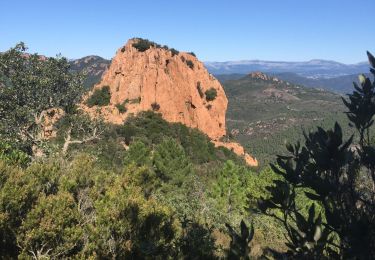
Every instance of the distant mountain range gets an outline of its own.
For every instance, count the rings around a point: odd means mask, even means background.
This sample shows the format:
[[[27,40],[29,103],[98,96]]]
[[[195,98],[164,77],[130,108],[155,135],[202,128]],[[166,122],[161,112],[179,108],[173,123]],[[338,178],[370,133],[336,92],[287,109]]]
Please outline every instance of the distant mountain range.
[[[79,59],[71,60],[69,62],[73,71],[84,73],[86,77],[84,84],[86,88],[90,88],[99,81],[102,75],[107,68],[108,68],[111,61],[103,58],[99,56],[91,55],[93,56],[87,56]]]
[[[305,77],[292,72],[285,72],[281,73],[270,73],[268,74],[276,77],[282,80],[298,85],[302,85],[308,87],[323,89],[331,91],[342,94],[346,94],[353,91],[353,82],[358,83],[358,74],[353,74],[334,77],[326,78],[317,78]],[[227,81],[240,79],[244,77],[249,74],[219,74],[214,76],[223,84]],[[366,76],[370,77],[370,74],[365,73]]]
[[[238,61],[218,62],[205,62],[205,65],[209,72],[215,75],[222,74],[246,74],[255,71],[260,71],[266,73],[281,73],[290,72],[295,73],[300,76],[311,78],[328,78],[361,73],[368,72],[368,62],[362,62],[355,64],[345,64],[333,61],[317,59],[305,62],[293,62],[273,61],[251,60]]]
[[[237,80],[254,71],[260,71],[277,77],[283,80],[296,84],[303,85],[309,87],[321,88],[339,93],[347,93],[352,91],[353,87],[352,81],[357,81],[358,73],[368,73],[368,62],[364,62],[348,65],[333,61],[321,60],[313,60],[305,62],[285,62],[250,60],[248,61],[209,62],[205,62],[206,67],[210,73],[215,75],[222,83],[228,80]],[[86,73],[87,77],[84,85],[89,89],[94,84],[98,82],[102,74],[107,68],[111,61],[98,56],[88,56],[80,59],[72,60],[70,62],[73,70]]]

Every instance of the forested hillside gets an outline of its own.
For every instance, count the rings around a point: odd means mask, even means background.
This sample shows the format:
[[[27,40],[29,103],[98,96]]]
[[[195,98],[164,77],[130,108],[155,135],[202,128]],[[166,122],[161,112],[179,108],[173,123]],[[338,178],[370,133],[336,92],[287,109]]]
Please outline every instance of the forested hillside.
[[[90,117],[79,105],[85,92],[83,75],[73,72],[66,58],[42,58],[38,54],[26,55],[26,47],[22,43],[0,55],[0,257],[6,259],[215,259],[249,259],[253,258],[290,259],[366,259],[375,254],[374,236],[375,230],[375,153],[372,126],[375,113],[375,81],[361,74],[351,96],[343,100],[338,95],[314,89],[307,89],[258,73],[236,81],[229,81],[226,86],[230,107],[228,117],[233,137],[247,144],[247,148],[264,157],[260,168],[252,169],[238,156],[226,148],[215,148],[209,137],[198,130],[190,128],[180,123],[168,123],[155,111],[145,111],[128,117],[124,123],[115,125],[104,122],[100,116]],[[108,103],[108,87],[101,90],[95,97],[94,107]],[[301,123],[312,130],[302,138],[297,129]],[[368,52],[372,75],[375,74],[375,58]],[[281,150],[283,141],[287,139],[286,149]],[[272,160],[273,155],[280,151],[282,155]]]
[[[283,153],[286,142],[294,142],[303,139],[302,130],[309,131],[318,126],[326,128],[332,126],[336,120],[343,126],[344,132],[348,132],[348,120],[344,113],[345,108],[341,100],[341,96],[328,91],[296,85],[262,73],[253,73],[236,80],[228,80],[223,83],[229,102],[227,114],[227,126],[232,138],[234,138],[244,145],[263,165],[275,159],[277,154]]]

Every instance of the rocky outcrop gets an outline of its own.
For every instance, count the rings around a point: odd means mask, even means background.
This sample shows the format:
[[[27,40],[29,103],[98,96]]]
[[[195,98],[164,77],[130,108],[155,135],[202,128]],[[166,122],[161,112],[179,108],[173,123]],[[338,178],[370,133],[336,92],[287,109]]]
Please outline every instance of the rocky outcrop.
[[[206,134],[213,140],[217,140],[226,135],[225,117],[228,101],[221,85],[206,69],[193,53],[179,52],[166,46],[160,46],[154,43],[139,39],[130,39],[127,44],[118,50],[109,67],[103,75],[101,80],[88,95],[86,99],[96,90],[108,85],[111,95],[109,104],[101,107],[95,106],[90,108],[85,105],[81,106],[92,115],[100,114],[107,121],[118,124],[123,123],[128,116],[136,114],[142,111],[151,110],[160,113],[164,119],[170,122],[179,122],[193,128],[197,128]],[[239,154],[244,156],[244,151]]]
[[[272,81],[278,83],[282,83],[284,82],[276,77],[273,77],[258,71],[254,72],[251,72],[248,76],[254,79],[257,79],[267,81]]]
[[[244,148],[240,144],[233,142],[229,142],[213,141],[215,147],[225,147],[238,155],[243,157],[247,164],[251,166],[258,166],[258,162],[256,158],[254,158],[247,153],[245,152]]]

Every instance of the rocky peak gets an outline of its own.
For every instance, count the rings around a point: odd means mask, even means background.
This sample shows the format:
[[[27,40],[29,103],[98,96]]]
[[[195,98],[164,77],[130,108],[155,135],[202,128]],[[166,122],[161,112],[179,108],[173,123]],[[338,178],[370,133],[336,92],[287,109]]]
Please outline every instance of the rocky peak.
[[[257,71],[256,72],[252,72],[248,75],[250,78],[263,80],[266,81],[271,81],[279,83],[283,83],[284,82],[276,77],[273,77],[261,72]]]
[[[99,113],[106,121],[120,124],[130,115],[136,114],[142,111],[153,110],[161,114],[164,119],[170,122],[179,122],[193,128],[197,128],[206,134],[213,140],[217,140],[226,135],[225,118],[228,101],[222,86],[206,69],[193,53],[181,52],[143,39],[135,38],[128,41],[125,46],[119,48],[109,67],[103,75],[101,81],[96,85],[86,98],[90,97],[95,90],[100,90],[105,86],[109,86],[110,100],[108,105],[100,107],[96,106],[90,107],[83,105],[85,110],[94,115]]]

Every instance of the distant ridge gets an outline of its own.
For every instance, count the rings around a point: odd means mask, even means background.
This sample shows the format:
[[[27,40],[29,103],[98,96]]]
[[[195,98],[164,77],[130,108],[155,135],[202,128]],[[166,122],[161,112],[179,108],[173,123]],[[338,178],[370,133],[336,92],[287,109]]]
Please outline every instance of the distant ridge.
[[[352,82],[357,80],[358,74],[363,73],[368,71],[368,62],[363,62],[352,64],[345,64],[330,60],[316,59],[304,62],[265,61],[259,60],[248,60],[220,62],[208,62],[204,63],[207,70],[223,83],[228,80],[234,80],[239,79],[252,72],[260,71],[277,77],[283,80],[309,87],[321,88],[340,93],[349,93],[352,89]],[[86,88],[90,88],[99,81],[102,75],[109,65],[111,61],[95,55],[91,55],[79,59],[69,60],[73,71],[85,72],[87,76],[85,83]]]
[[[340,76],[361,73],[368,71],[368,66],[367,62],[362,62],[354,64],[345,64],[330,60],[314,59],[309,61],[303,62],[268,61],[258,60],[245,60],[237,61],[215,62],[205,62],[205,65],[211,74],[246,74],[253,71],[261,71],[267,73],[277,73],[292,72],[301,76],[317,78],[327,78]]]

